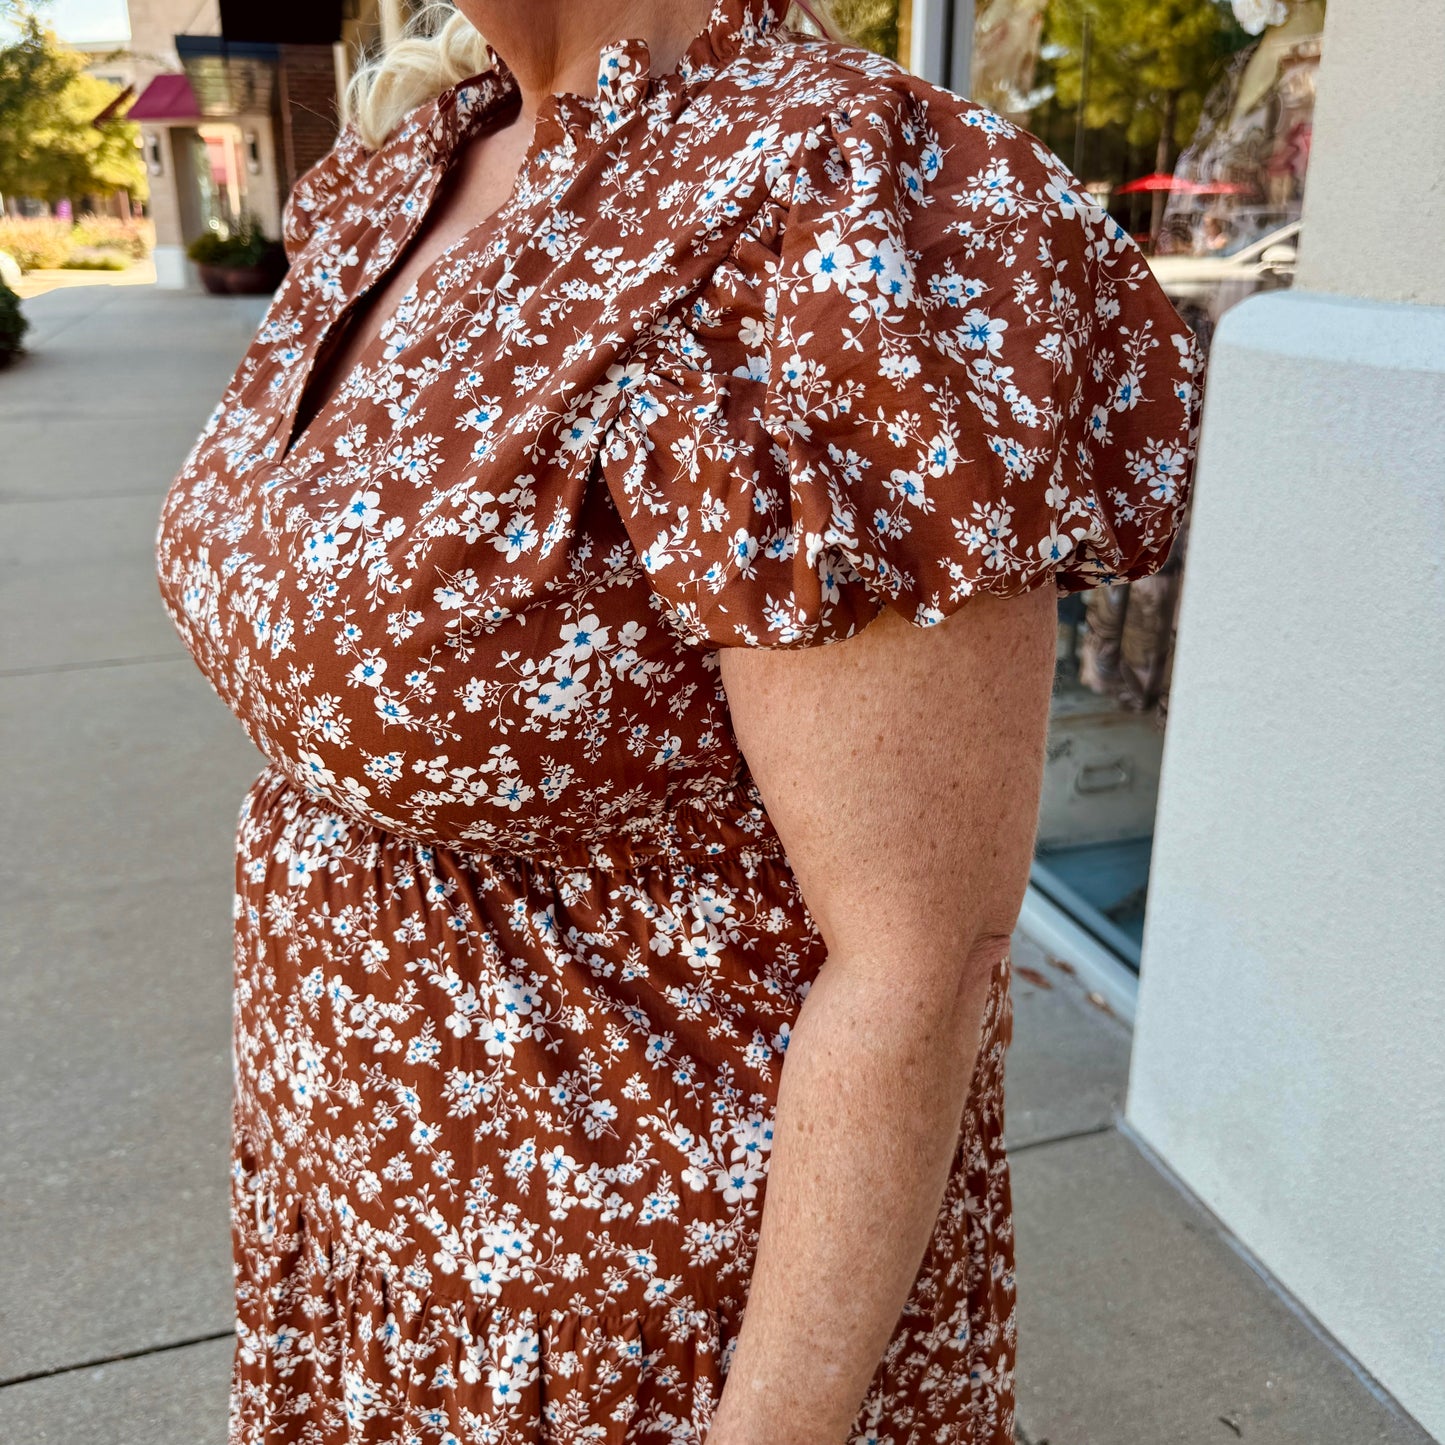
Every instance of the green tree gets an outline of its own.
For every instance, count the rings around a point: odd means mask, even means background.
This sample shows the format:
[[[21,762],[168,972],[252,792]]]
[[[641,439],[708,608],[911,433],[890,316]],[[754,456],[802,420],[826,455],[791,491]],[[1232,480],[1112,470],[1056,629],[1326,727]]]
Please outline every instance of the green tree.
[[[840,25],[856,43],[881,54],[896,57],[899,28],[899,0],[833,0],[833,12]]]
[[[1045,53],[1050,55],[1058,103],[1067,110],[1077,110],[1082,99],[1083,124],[1086,129],[1116,128],[1133,150],[1154,149],[1157,169],[1168,171],[1179,147],[1188,142],[1198,122],[1201,102],[1230,54],[1249,41],[1225,0],[1050,0],[1046,16]],[[1085,72],[1085,33],[1087,28],[1088,64]]]
[[[28,8],[18,12],[18,39],[0,48],[0,133],[6,140],[0,147],[0,193],[51,203],[125,189],[138,199],[146,195],[146,172],[138,144],[138,127],[122,120],[93,125],[96,116],[118,95],[116,87],[86,73],[87,57],[63,45]]]

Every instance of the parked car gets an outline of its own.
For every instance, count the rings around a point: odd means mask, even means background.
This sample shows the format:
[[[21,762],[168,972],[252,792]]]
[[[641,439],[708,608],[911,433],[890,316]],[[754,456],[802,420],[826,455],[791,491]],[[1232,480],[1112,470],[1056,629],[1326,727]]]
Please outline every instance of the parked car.
[[[1201,254],[1168,254],[1151,257],[1148,264],[1185,321],[1206,340],[1225,311],[1247,296],[1261,291],[1285,288],[1293,283],[1301,221],[1297,219],[1251,238],[1246,237],[1216,252]]]

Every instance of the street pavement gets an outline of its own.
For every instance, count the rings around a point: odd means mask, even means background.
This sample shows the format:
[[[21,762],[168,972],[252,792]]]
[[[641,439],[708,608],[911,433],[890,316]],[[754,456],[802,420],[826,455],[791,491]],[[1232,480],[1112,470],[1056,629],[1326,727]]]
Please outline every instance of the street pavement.
[[[4,766],[0,885],[0,1445],[223,1445],[231,1315],[226,1205],[232,835],[238,802],[262,761],[188,660],[160,606],[151,563],[160,499],[256,326],[259,303],[126,287],[61,288],[28,300],[31,354],[0,377],[0,756]],[[1020,1441],[1033,1445],[1425,1445],[1429,1438],[1382,1397],[1118,1129],[1130,1052],[1126,1027],[1092,1005],[1070,973],[1021,935],[1016,939],[1015,1040],[1008,1066],[1008,1132],[1014,1182],[1020,1306]]]

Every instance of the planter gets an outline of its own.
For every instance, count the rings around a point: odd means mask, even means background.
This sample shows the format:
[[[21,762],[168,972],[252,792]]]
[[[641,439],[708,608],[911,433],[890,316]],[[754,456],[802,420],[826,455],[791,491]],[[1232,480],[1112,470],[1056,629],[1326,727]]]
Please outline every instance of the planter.
[[[287,256],[282,242],[266,237],[252,218],[246,218],[231,232],[224,229],[208,230],[187,246],[186,255],[197,267],[203,286],[211,294],[267,294],[276,290],[287,269]]]
[[[204,288],[211,294],[230,294],[259,295],[274,292],[285,273],[286,267],[284,255],[279,258],[248,266],[224,266],[211,263],[197,263],[197,269]]]

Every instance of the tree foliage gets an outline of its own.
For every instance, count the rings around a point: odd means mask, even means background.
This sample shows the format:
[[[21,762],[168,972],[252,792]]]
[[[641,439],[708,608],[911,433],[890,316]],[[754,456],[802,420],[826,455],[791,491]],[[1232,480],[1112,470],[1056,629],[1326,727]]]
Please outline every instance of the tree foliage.
[[[833,0],[832,13],[843,30],[855,42],[878,53],[896,57],[899,35],[899,0]]]
[[[93,121],[118,94],[117,87],[86,73],[87,57],[63,45],[29,10],[18,13],[19,37],[0,49],[0,147],[0,193],[49,203],[125,189],[138,199],[147,195],[146,173],[138,142],[138,127],[122,120],[93,125]]]
[[[1113,128],[1132,146],[1154,148],[1167,119],[1172,121],[1168,144],[1172,151],[1187,143],[1198,121],[1202,99],[1232,53],[1250,40],[1224,0],[1050,0],[1046,14],[1045,53],[1050,58],[1058,104],[1070,112],[1078,106],[1084,86],[1084,30],[1087,21],[1089,33],[1088,87],[1084,96],[1084,125],[1091,130]]]

